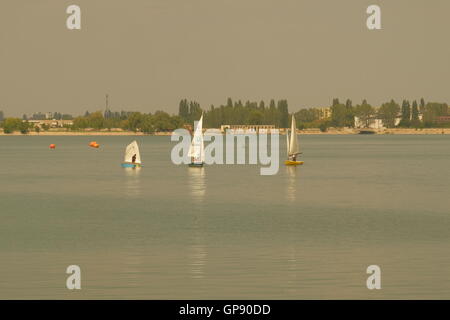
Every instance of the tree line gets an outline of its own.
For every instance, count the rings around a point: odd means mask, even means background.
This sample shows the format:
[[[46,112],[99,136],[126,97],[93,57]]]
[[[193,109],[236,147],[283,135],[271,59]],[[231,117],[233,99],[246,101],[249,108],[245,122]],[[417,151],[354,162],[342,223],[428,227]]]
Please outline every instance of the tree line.
[[[180,101],[178,114],[184,122],[190,124],[199,119],[203,111],[204,118],[204,127],[213,128],[218,128],[222,125],[226,124],[245,125],[274,125],[278,127],[284,128],[288,126],[289,116],[288,104],[287,100],[279,100],[276,102],[272,98],[267,106],[264,101],[256,102],[247,100],[244,104],[241,100],[234,101],[228,97],[226,104],[216,107],[212,104],[208,110],[202,110],[199,103],[194,101],[188,101],[186,98]]]
[[[90,129],[94,129],[98,130],[105,129],[120,128],[124,130],[148,133],[168,131],[172,131],[183,126],[184,122],[178,115],[171,115],[163,111],[157,111],[153,113],[129,112],[125,111],[117,112],[113,112],[108,110],[103,113],[99,111],[92,113],[86,112],[85,116],[76,117],[73,121],[72,130]]]
[[[421,128],[444,127],[450,127],[450,123],[441,123],[437,121],[439,117],[450,115],[447,103],[442,103],[430,102],[426,103],[422,97],[419,102],[415,101],[403,100],[401,106],[393,100],[384,103],[378,108],[373,107],[365,100],[355,106],[349,98],[345,103],[340,103],[338,99],[334,99],[330,108],[330,117],[328,118],[323,116],[322,108],[310,108],[302,109],[295,113],[298,127],[301,128],[320,128],[324,130],[328,127],[355,127],[355,117],[359,117],[358,118],[363,127],[369,127],[375,119],[379,119],[383,121],[384,126],[388,128],[400,127],[407,128]]]
[[[276,101],[272,99],[267,103],[263,101],[249,101],[233,100],[229,97],[225,103],[216,107],[212,105],[207,109],[202,109],[198,102],[185,99],[180,100],[178,115],[171,115],[163,111],[157,111],[153,113],[147,113],[124,111],[119,112],[108,110],[104,112],[98,111],[91,113],[87,111],[83,116],[73,117],[67,114],[53,113],[53,119],[60,120],[73,120],[73,125],[66,125],[67,130],[80,130],[91,129],[98,130],[118,128],[125,130],[148,133],[170,131],[187,125],[191,126],[203,114],[205,128],[218,128],[222,125],[230,124],[239,125],[274,125],[280,128],[289,128],[289,108],[287,100],[283,99]],[[343,104],[336,97],[329,107],[323,108],[314,107],[301,109],[295,113],[298,129],[313,128],[319,128],[324,132],[329,127],[355,127],[355,116],[364,127],[368,127],[377,118],[382,120],[384,125],[389,128],[399,127],[410,128],[450,127],[450,123],[442,123],[437,121],[438,117],[450,115],[447,103],[427,102],[422,98],[418,101],[403,100],[400,106],[394,99],[384,103],[377,109],[364,100],[359,104],[354,105],[349,98]],[[41,113],[35,113],[29,118],[25,116],[21,118],[5,118],[4,113],[0,110],[0,124],[6,134],[15,131],[26,133],[32,130],[41,130],[26,120],[41,120],[47,117]],[[48,130],[49,126],[44,125],[41,129]],[[328,109],[329,113],[325,114]]]
[[[400,127],[406,128],[411,127],[417,128],[430,127],[445,127],[450,125],[436,121],[438,117],[450,115],[447,103],[426,102],[422,97],[419,102],[415,101],[403,100],[401,107],[394,99],[384,103],[378,108],[373,107],[365,99],[359,104],[354,105],[349,98],[343,104],[336,97],[332,102],[331,106],[323,108],[312,107],[302,109],[294,113],[297,121],[298,129],[311,128],[319,128],[324,131],[329,127],[355,127],[355,116],[362,122],[364,127],[368,127],[377,118],[382,120],[384,125],[389,128]],[[241,100],[235,101],[228,97],[226,104],[216,107],[212,104],[208,110],[202,110],[199,103],[185,99],[181,100],[179,106],[179,116],[187,123],[191,123],[199,118],[203,111],[205,127],[217,128],[225,124],[248,125],[274,125],[280,128],[289,128],[289,110],[287,100],[280,100],[276,102],[272,99],[267,106],[264,101],[257,102],[247,101],[243,104]],[[324,113],[329,108],[329,115]]]

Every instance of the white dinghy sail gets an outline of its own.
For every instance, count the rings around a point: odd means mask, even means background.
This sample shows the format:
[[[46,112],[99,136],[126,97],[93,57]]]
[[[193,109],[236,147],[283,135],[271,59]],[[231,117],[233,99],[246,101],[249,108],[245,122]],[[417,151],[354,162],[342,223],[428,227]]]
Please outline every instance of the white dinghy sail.
[[[138,165],[142,164],[141,159],[140,153],[138,145],[136,141],[131,142],[126,148],[124,162],[127,163],[131,163],[138,164]],[[135,157],[134,161],[133,162],[133,157]]]
[[[193,138],[191,144],[188,155],[192,158],[191,163],[194,164],[202,165],[204,162],[205,156],[204,149],[203,130],[202,126],[203,120],[203,113],[200,119],[197,123],[195,129]]]
[[[296,129],[296,124],[294,115],[292,115],[291,131],[290,138],[290,142],[288,139],[288,157],[292,157],[297,155],[301,153],[300,150],[298,142],[297,134]]]

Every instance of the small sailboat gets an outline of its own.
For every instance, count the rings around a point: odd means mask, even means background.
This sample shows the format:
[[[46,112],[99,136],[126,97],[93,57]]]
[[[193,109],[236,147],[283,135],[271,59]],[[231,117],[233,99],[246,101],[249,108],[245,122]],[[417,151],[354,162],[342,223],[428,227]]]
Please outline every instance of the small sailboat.
[[[298,142],[296,128],[296,124],[294,115],[292,115],[291,129],[291,133],[289,137],[289,131],[286,132],[287,142],[287,158],[289,158],[285,161],[285,165],[290,165],[288,166],[297,165],[301,165],[305,162],[301,161],[297,161],[297,157],[300,153],[301,154]]]
[[[188,154],[191,159],[191,163],[188,165],[191,167],[203,167],[204,163],[205,156],[204,151],[204,146],[203,133],[202,131],[203,113],[200,119],[197,123],[194,132],[193,138],[189,149],[189,153]]]
[[[134,141],[131,143],[126,147],[125,156],[124,162],[122,163],[122,167],[127,168],[140,168],[142,165],[139,149],[138,145],[136,141]]]

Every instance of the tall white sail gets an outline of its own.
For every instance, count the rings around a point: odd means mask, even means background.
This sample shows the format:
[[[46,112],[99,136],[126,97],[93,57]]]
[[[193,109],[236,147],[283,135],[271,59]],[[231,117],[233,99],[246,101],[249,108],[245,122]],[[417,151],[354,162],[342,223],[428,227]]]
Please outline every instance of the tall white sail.
[[[292,115],[291,132],[290,138],[289,149],[288,155],[290,156],[295,155],[300,153],[297,136],[296,129],[296,124],[294,115]]]
[[[194,163],[203,163],[205,158],[204,151],[204,145],[202,127],[203,117],[203,113],[200,119],[196,124],[195,131],[194,129],[194,134],[189,151],[189,157],[192,157]]]
[[[138,145],[136,141],[131,142],[126,148],[125,155],[125,160],[123,160],[127,163],[131,163],[134,155],[136,155],[135,163],[140,164],[141,164],[141,159]]]

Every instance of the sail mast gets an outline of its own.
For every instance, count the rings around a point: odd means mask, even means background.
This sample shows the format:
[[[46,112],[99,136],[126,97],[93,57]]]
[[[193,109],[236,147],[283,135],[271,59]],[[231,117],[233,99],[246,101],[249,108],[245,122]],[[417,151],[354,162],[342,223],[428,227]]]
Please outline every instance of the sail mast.
[[[203,132],[203,111],[200,119],[199,122],[200,125],[199,134],[201,142],[200,145],[200,159],[201,163],[203,163],[205,159],[204,145]]]

